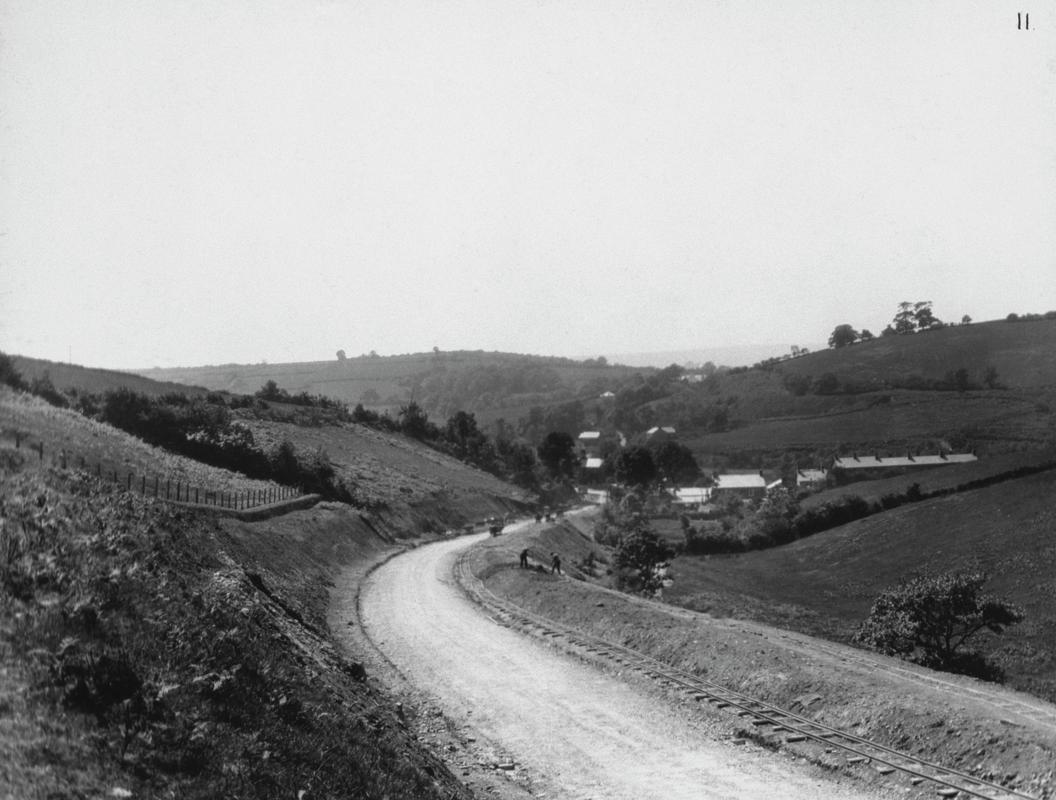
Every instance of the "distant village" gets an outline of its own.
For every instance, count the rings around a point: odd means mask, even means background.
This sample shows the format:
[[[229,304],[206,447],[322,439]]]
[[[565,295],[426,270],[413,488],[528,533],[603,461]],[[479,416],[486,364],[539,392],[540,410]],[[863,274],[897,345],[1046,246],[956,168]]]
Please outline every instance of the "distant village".
[[[834,485],[882,478],[915,470],[978,461],[975,453],[951,453],[915,454],[908,452],[900,455],[856,454],[835,457],[829,464],[795,469],[795,486],[790,486],[784,477],[768,478],[764,471],[739,470],[710,474],[709,486],[665,486],[674,507],[689,513],[706,511],[708,507],[720,505],[731,497],[753,502],[763,499],[768,493],[784,488],[808,491],[816,491]],[[580,432],[576,440],[577,452],[582,469],[581,497],[589,503],[604,504],[610,496],[610,487],[603,485],[604,452],[627,447],[627,438],[617,431],[607,435],[595,429]],[[677,430],[672,426],[655,426],[644,433],[648,444],[677,440]]]

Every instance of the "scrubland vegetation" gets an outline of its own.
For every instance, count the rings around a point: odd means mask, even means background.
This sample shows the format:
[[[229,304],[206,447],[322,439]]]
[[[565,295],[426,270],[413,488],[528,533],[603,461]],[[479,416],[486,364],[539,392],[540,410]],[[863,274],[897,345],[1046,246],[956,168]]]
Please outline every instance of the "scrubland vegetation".
[[[314,589],[336,565],[318,561],[302,574],[288,568],[282,582],[255,564],[256,558],[214,519],[103,486],[85,474],[56,471],[13,472],[8,463],[0,469],[0,645],[6,670],[0,683],[4,713],[1,774],[7,791],[18,797],[99,796],[262,797],[461,797],[459,786],[436,763],[413,751],[392,714],[360,683],[362,669],[340,656],[326,643],[325,593]],[[287,585],[309,589],[283,592]]]

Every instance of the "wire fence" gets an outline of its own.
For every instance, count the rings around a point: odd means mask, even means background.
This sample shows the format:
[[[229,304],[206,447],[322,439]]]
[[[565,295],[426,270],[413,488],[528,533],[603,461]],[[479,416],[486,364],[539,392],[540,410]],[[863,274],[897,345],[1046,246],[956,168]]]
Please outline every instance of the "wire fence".
[[[99,478],[119,485],[127,491],[134,491],[144,496],[181,504],[239,510],[258,508],[304,496],[299,488],[279,485],[237,490],[198,485],[183,476],[162,475],[135,470],[127,465],[120,467],[58,447],[47,447],[42,439],[34,441],[30,435],[20,431],[7,429],[3,431],[4,437],[13,442],[16,450],[27,450],[36,456],[38,463],[85,470]]]

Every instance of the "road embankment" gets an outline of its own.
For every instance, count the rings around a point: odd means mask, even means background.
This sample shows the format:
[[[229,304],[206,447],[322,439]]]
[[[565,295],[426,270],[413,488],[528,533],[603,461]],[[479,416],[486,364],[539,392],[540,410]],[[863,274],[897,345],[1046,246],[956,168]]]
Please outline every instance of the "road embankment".
[[[1056,756],[1056,708],[1044,701],[970,678],[937,673],[893,659],[742,620],[718,618],[611,591],[603,586],[609,553],[589,538],[589,523],[566,521],[555,525],[539,525],[482,543],[467,559],[471,569],[496,594],[536,614],[564,623],[584,632],[634,649],[685,671],[839,729],[846,730],[916,756],[1039,797],[1053,797]],[[842,766],[836,754],[797,745],[807,757],[834,766]],[[550,574],[550,557],[555,552],[561,556],[564,578]],[[519,554],[527,548],[533,569],[519,569]]]

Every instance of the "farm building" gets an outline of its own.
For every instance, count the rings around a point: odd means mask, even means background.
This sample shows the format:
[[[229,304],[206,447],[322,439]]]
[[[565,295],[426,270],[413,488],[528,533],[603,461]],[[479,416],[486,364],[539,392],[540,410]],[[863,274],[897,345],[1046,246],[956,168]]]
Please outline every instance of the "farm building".
[[[600,431],[582,431],[577,438],[577,444],[585,457],[590,458],[595,457],[600,458],[601,454],[601,435]]]
[[[675,497],[673,503],[677,507],[686,510],[697,510],[702,506],[708,502],[711,490],[705,487],[688,487],[674,490]]]
[[[599,505],[603,505],[608,501],[609,495],[608,491],[604,490],[587,488],[583,492],[583,498],[586,502]]]
[[[908,454],[901,456],[862,456],[854,455],[835,459],[832,470],[834,475],[839,483],[891,476],[923,468],[931,468],[954,464],[970,463],[979,459],[972,453],[941,453],[916,455]]]
[[[646,437],[648,441],[653,442],[665,441],[676,437],[676,429],[671,426],[655,426],[646,431]]]
[[[796,474],[796,483],[797,487],[815,488],[823,486],[826,484],[828,473],[826,469],[799,469]]]
[[[716,477],[716,484],[711,491],[712,499],[719,499],[725,496],[736,495],[745,498],[760,498],[764,496],[767,488],[767,483],[764,477],[758,473],[749,474],[721,474]]]

